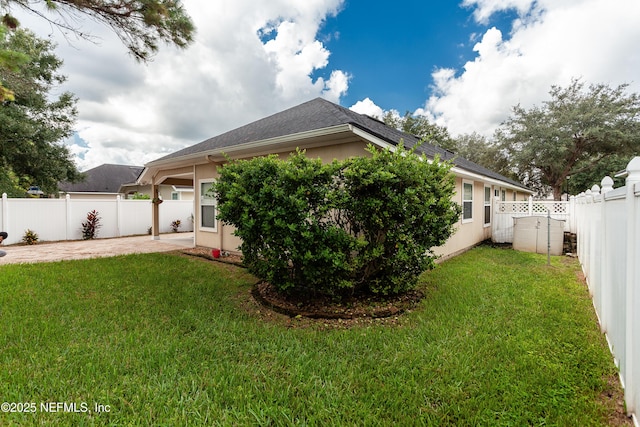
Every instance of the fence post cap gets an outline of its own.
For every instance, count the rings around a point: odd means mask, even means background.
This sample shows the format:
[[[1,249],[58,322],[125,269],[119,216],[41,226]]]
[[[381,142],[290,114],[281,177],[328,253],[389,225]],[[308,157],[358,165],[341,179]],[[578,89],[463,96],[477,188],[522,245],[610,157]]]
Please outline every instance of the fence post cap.
[[[627,174],[628,172],[627,180],[638,181],[640,181],[640,156],[636,156],[629,162],[626,168]]]
[[[590,190],[593,195],[597,195],[600,194],[600,187],[596,184],[594,184],[591,188]]]
[[[613,186],[614,182],[612,178],[610,176],[606,176],[602,179],[601,184],[602,189],[601,192],[604,193],[613,190]]]

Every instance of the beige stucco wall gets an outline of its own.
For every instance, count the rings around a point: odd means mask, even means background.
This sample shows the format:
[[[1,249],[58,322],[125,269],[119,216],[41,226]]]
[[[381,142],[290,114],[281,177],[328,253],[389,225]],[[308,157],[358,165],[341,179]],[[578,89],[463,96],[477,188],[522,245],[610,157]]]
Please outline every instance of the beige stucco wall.
[[[458,253],[476,245],[481,242],[491,237],[491,227],[484,224],[484,193],[485,183],[483,181],[467,179],[456,177],[456,192],[453,197],[454,201],[460,205],[463,203],[462,194],[462,188],[463,182],[470,183],[473,185],[472,219],[463,221],[462,216],[455,225],[456,230],[445,245],[434,249],[435,253],[440,256],[446,257]],[[491,194],[493,195],[494,187],[486,183],[491,189]]]
[[[310,148],[305,151],[308,158],[320,158],[327,163],[336,160],[343,160],[352,157],[363,156],[368,154],[365,150],[366,144],[362,142],[355,142],[351,143],[343,144],[337,146],[329,147]]]

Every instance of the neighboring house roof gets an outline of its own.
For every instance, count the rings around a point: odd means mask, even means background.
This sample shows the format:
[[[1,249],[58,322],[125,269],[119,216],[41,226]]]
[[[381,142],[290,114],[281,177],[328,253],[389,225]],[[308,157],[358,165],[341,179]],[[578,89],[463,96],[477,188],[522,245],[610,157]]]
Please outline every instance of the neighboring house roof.
[[[353,133],[358,130],[387,144],[397,147],[403,140],[405,147],[410,148],[420,141],[418,137],[395,129],[374,118],[360,114],[321,98],[317,98],[312,100],[193,145],[148,163],[147,167],[168,164],[173,160],[192,158],[209,153],[222,153],[244,145],[257,145],[258,142],[276,140],[286,137],[293,138],[298,135],[307,137],[313,133],[331,132],[348,125]],[[441,160],[452,160],[454,165],[473,173],[508,183],[529,192],[522,184],[456,155],[452,152],[424,142],[417,150],[432,159],[438,154]]]
[[[114,193],[118,193],[122,185],[135,182],[144,168],[140,166],[136,166],[109,164],[104,164],[84,172],[85,180],[77,183],[72,183],[64,182],[59,184],[60,191],[68,193],[79,192]]]

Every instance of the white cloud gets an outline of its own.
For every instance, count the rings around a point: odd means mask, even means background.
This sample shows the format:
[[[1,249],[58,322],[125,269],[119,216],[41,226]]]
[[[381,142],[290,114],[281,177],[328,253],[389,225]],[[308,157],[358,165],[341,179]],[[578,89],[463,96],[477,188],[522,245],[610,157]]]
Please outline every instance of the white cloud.
[[[473,15],[480,22],[486,22],[492,14],[510,8],[516,8],[520,16],[513,26],[511,33],[506,35],[495,28],[488,29],[474,48],[478,55],[475,59],[466,63],[460,73],[450,69],[438,69],[433,74],[433,94],[426,102],[425,109],[433,115],[438,124],[447,126],[452,134],[476,132],[488,135],[510,114],[512,105],[520,104],[527,107],[547,99],[551,85],[566,86],[574,76],[588,83],[605,83],[613,86],[630,82],[632,91],[639,92],[638,71],[640,67],[640,54],[637,47],[640,37],[640,2],[633,0],[541,0],[535,2],[527,0],[464,0],[463,5],[477,7]]]
[[[73,40],[70,45],[60,33],[41,20],[28,15],[19,16],[25,27],[33,29],[42,38],[50,35],[60,43],[56,53],[65,63],[61,72],[69,77],[64,88],[79,96],[78,134],[88,145],[69,145],[73,153],[77,153],[79,169],[84,170],[106,162],[135,164],[139,165],[186,146],[294,105],[319,96],[338,102],[348,89],[349,75],[342,70],[328,70],[330,53],[316,37],[325,18],[337,14],[344,0],[276,0],[265,2],[238,0],[231,2],[205,2],[197,0],[184,0],[183,4],[195,23],[197,30],[194,44],[184,51],[165,45],[149,64],[136,63],[113,32],[88,19],[78,25],[100,38],[99,45]],[[321,69],[328,78],[311,77]]]
[[[507,10],[516,10],[520,16],[526,15],[529,11],[536,6],[535,0],[463,0],[462,5],[464,7],[475,8],[473,13],[475,21],[482,23],[487,23],[492,15],[497,12]]]
[[[366,115],[377,118],[382,119],[384,115],[383,109],[375,104],[370,98],[364,98],[366,99],[357,102],[349,109],[357,113]]]

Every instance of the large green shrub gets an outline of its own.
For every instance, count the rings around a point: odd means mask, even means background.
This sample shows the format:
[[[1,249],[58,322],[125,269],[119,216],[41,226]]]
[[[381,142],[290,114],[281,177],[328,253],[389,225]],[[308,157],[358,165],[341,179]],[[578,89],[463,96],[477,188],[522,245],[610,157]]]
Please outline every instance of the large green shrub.
[[[453,231],[453,225],[459,217],[460,207],[451,200],[455,187],[449,164],[433,161],[400,148],[394,152],[369,147],[370,157],[360,157],[324,165],[319,159],[309,159],[300,151],[283,161],[273,156],[231,162],[220,169],[220,178],[214,186],[219,205],[219,219],[234,226],[236,235],[242,239],[241,248],[245,263],[253,273],[284,291],[309,292],[340,296],[345,294],[364,293],[393,294],[403,292],[414,287],[419,274],[434,265],[433,247],[443,244]]]
[[[455,179],[450,173],[450,164],[436,161],[430,162],[425,157],[401,150],[393,152],[376,150],[371,157],[361,157],[350,159],[343,170],[344,180],[344,189],[347,194],[347,214],[353,235],[361,244],[358,255],[355,259],[356,274],[353,279],[358,287],[378,293],[386,294],[403,292],[414,286],[420,274],[434,266],[435,256],[431,249],[444,244],[453,231],[453,225],[458,221],[460,213],[459,206],[451,200],[455,190]]]

